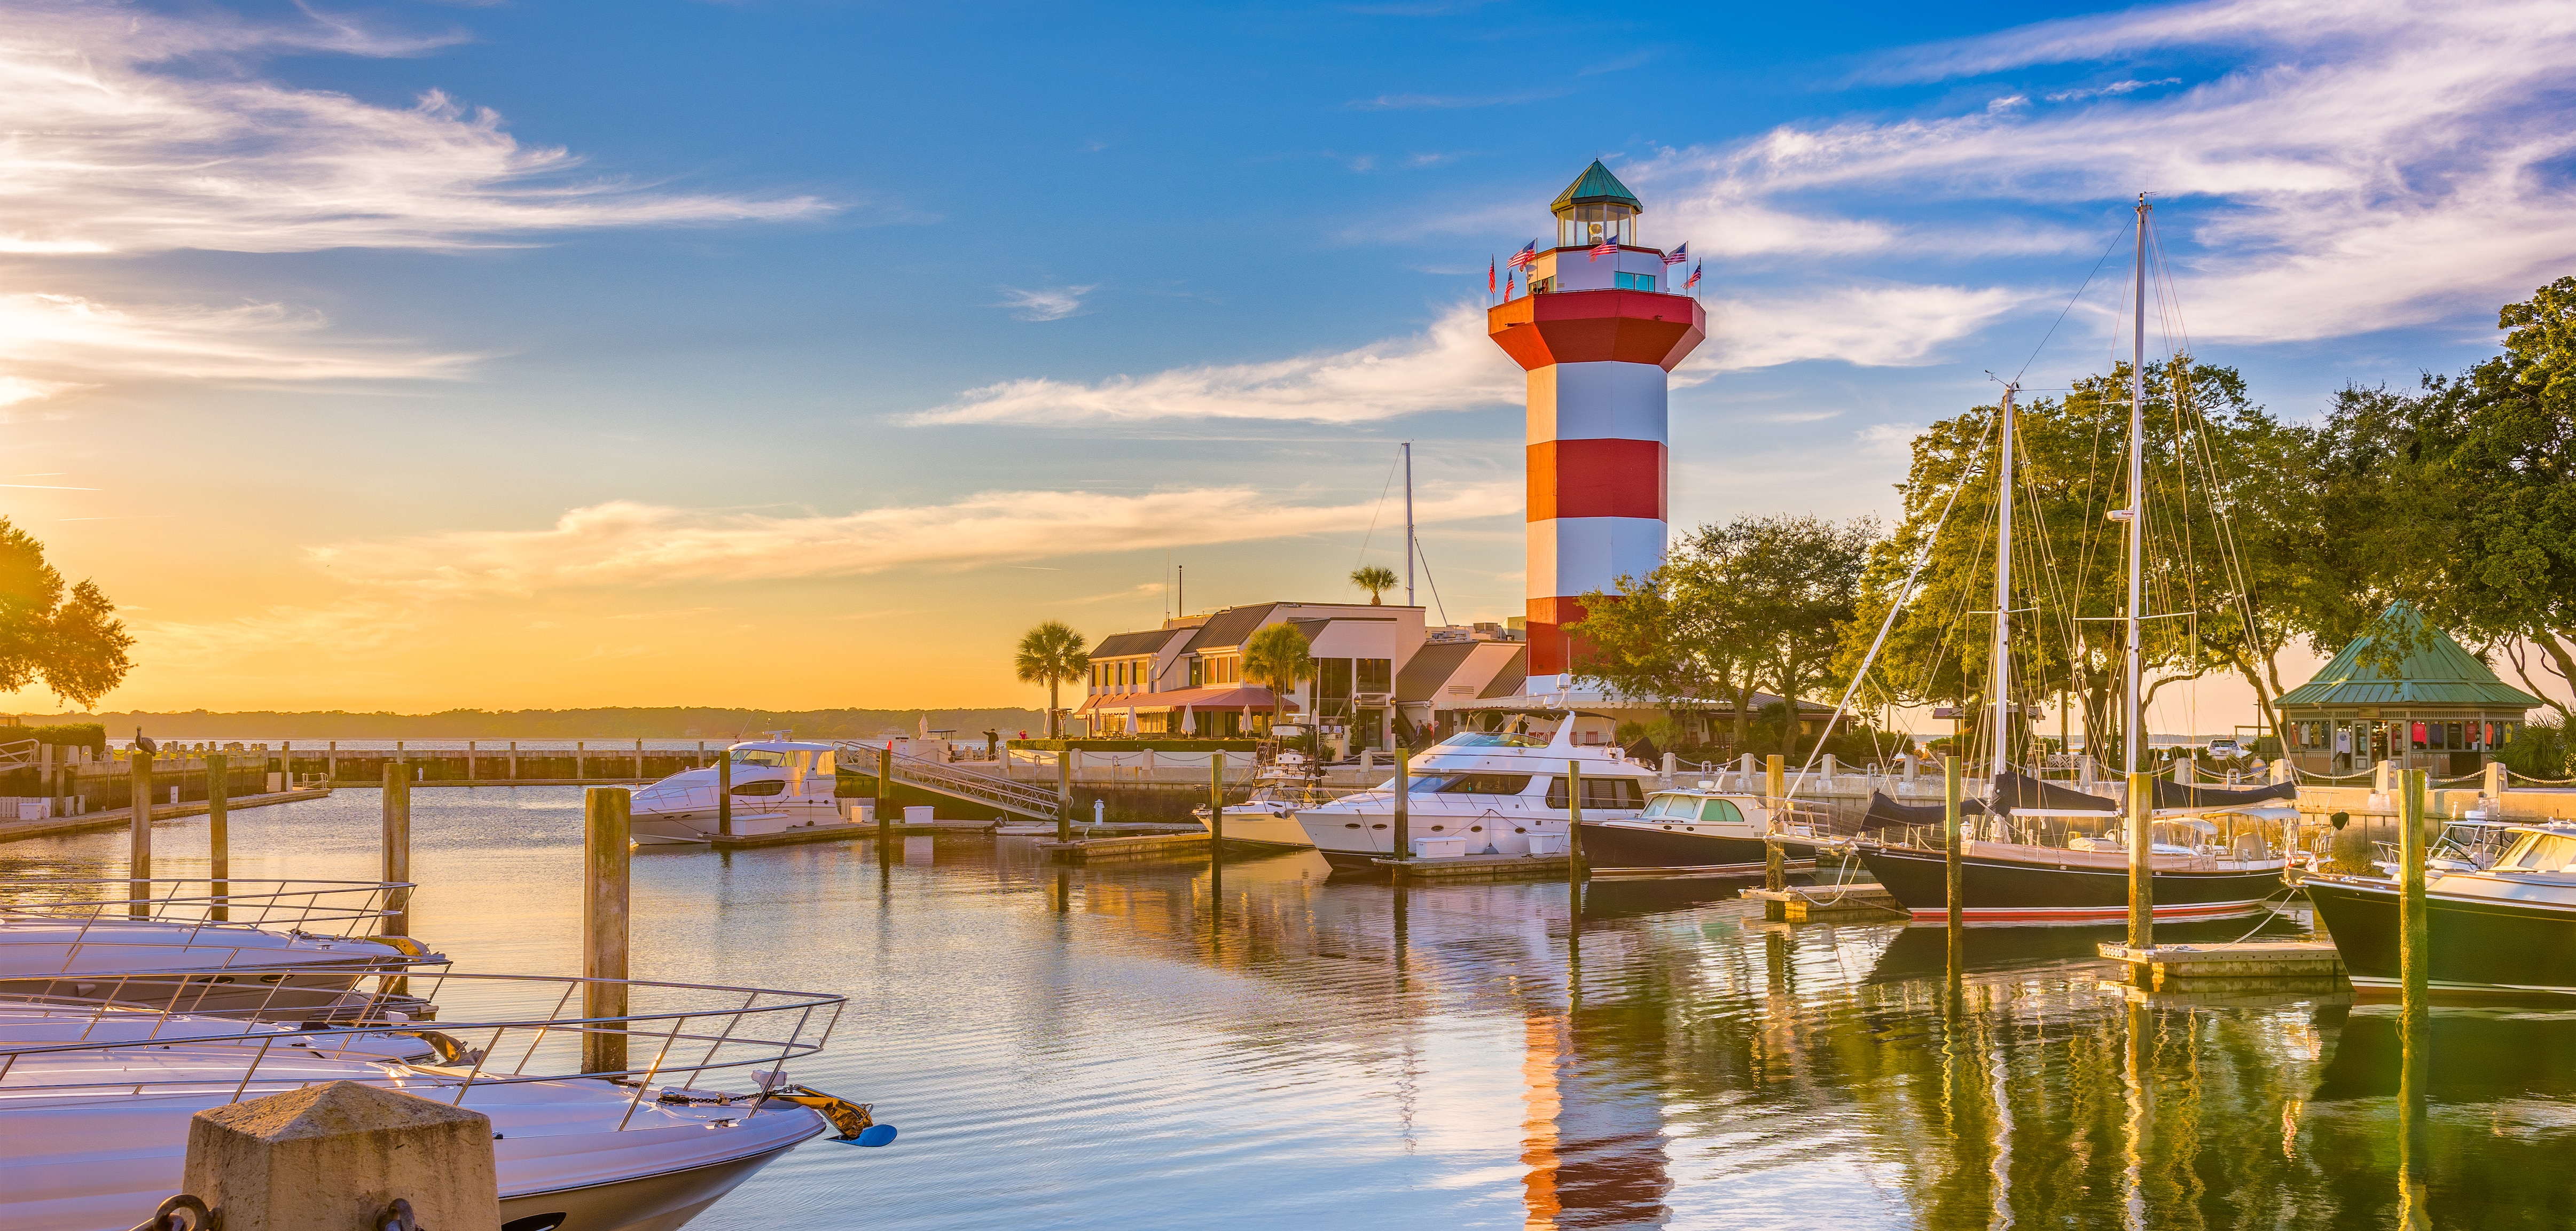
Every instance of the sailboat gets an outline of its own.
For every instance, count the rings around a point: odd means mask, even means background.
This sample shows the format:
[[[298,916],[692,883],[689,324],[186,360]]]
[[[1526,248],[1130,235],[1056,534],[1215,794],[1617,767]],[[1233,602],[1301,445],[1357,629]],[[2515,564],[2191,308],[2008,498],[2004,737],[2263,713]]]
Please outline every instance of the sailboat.
[[[2283,888],[2284,859],[2255,841],[2217,844],[2206,840],[2225,831],[2210,815],[2252,810],[2259,819],[2273,819],[2296,790],[2287,784],[2250,791],[2222,791],[2160,782],[2147,824],[2122,823],[2120,802],[2033,780],[2016,772],[2009,762],[2014,466],[2015,385],[2006,386],[1998,411],[1996,586],[1989,660],[1991,791],[1973,825],[1978,838],[1961,837],[1961,915],[1966,922],[2028,924],[2106,923],[2129,918],[2132,867],[2149,870],[2153,919],[2176,920],[2252,914]],[[2136,308],[2127,463],[2128,505],[2108,515],[2124,525],[2127,575],[2122,725],[2127,769],[2133,774],[2146,768],[2141,686],[2144,500],[2144,323],[2148,205],[2142,193],[2137,208]],[[1918,923],[1945,922],[1949,907],[1946,848],[1938,842],[1912,842],[1915,834],[1940,832],[1940,809],[1908,808],[1875,796],[1866,822],[1874,832],[1907,836],[1859,843],[1863,864]]]

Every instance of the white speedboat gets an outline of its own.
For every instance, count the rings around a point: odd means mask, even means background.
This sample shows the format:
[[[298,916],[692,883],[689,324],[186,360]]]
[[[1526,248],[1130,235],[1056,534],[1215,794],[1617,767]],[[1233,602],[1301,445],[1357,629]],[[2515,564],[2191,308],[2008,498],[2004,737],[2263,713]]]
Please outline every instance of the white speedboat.
[[[804,827],[853,823],[835,794],[837,745],[795,741],[780,737],[734,743],[724,753],[730,765],[732,809],[731,832],[737,836],[759,836]],[[631,802],[632,834],[639,845],[705,844],[720,831],[718,767],[685,770],[635,791]]]
[[[161,1199],[181,1189],[190,1118],[197,1111],[336,1080],[388,1087],[479,1111],[492,1119],[503,1226],[574,1231],[669,1231],[684,1224],[783,1152],[835,1125],[867,1124],[864,1110],[762,1074],[763,1089],[728,1095],[707,1090],[704,1069],[744,1064],[751,1047],[722,1052],[728,1041],[767,1036],[766,1057],[811,1054],[836,997],[772,995],[772,1002],[744,1013],[705,1008],[688,1016],[642,1015],[627,1022],[638,1071],[583,1077],[530,1076],[483,1067],[484,1053],[464,1051],[456,1035],[372,1026],[336,1031],[247,1026],[235,1020],[105,1009],[83,1026],[29,1005],[0,1003],[0,1225],[16,1231],[118,1231],[147,1220]],[[514,1020],[440,1025],[491,1048],[496,1066],[536,1054],[541,1065],[582,1033],[572,1020]],[[689,1058],[655,1065],[666,1032],[677,1037]],[[741,998],[749,989],[699,988],[692,991]],[[633,984],[639,1000],[655,985]]]
[[[1408,792],[1408,834],[1419,857],[1493,854],[1513,856],[1563,854],[1570,817],[1569,765],[1578,766],[1584,782],[1583,817],[1588,820],[1636,816],[1657,779],[1656,771],[1625,757],[1617,747],[1574,744],[1575,715],[1567,713],[1551,735],[1497,732],[1461,732],[1411,758]],[[1366,868],[1393,853],[1393,777],[1378,787],[1295,812],[1307,839],[1337,868]]]
[[[1223,820],[1226,841],[1304,850],[1314,845],[1295,816],[1298,809],[1316,807],[1330,800],[1321,787],[1321,767],[1311,756],[1293,751],[1280,751],[1272,761],[1262,767],[1246,800],[1226,805]],[[1202,805],[1192,813],[1203,827],[1210,821],[1210,810]]]

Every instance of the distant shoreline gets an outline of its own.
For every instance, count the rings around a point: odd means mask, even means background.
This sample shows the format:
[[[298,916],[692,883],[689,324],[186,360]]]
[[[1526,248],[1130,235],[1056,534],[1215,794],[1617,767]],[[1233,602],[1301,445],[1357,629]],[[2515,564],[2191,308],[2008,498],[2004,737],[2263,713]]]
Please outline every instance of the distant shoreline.
[[[781,729],[807,738],[868,739],[891,732],[918,733],[926,717],[930,730],[953,730],[959,739],[978,739],[988,727],[1009,736],[1043,727],[1043,713],[1037,709],[989,708],[767,710],[673,706],[501,711],[455,710],[427,714],[359,713],[344,711],[112,711],[91,713],[15,715],[24,727],[98,722],[113,741],[124,741],[138,727],[155,738],[192,741],[361,740],[431,739],[440,740],[730,740]]]

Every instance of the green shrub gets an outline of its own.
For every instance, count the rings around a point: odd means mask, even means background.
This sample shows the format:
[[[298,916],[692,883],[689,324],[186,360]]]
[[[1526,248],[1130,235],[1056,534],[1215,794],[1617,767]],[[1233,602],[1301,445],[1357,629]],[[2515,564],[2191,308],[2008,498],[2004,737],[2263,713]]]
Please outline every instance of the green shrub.
[[[2540,721],[2526,724],[2496,750],[2496,757],[2515,773],[2526,778],[2543,779],[2562,779],[2568,777],[2569,746],[2563,720],[2552,714]]]
[[[103,755],[107,745],[107,735],[102,723],[69,723],[20,728],[17,738],[32,738],[44,744],[60,747],[88,747],[95,753]]]

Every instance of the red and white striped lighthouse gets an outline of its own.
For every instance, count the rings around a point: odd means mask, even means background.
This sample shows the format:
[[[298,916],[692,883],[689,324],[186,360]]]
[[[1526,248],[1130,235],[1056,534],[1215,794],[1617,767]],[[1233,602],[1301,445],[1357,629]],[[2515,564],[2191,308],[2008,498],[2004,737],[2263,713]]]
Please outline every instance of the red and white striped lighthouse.
[[[1527,566],[1525,590],[1531,677],[1555,676],[1571,669],[1572,652],[1562,628],[1584,614],[1578,597],[1589,591],[1613,592],[1619,576],[1643,577],[1662,563],[1667,540],[1667,375],[1705,336],[1705,313],[1694,298],[1666,292],[1664,252],[1637,245],[1636,222],[1643,205],[1597,160],[1551,204],[1557,221],[1556,247],[1540,253],[1527,271],[1529,293],[1488,310],[1489,335],[1527,372]]]

